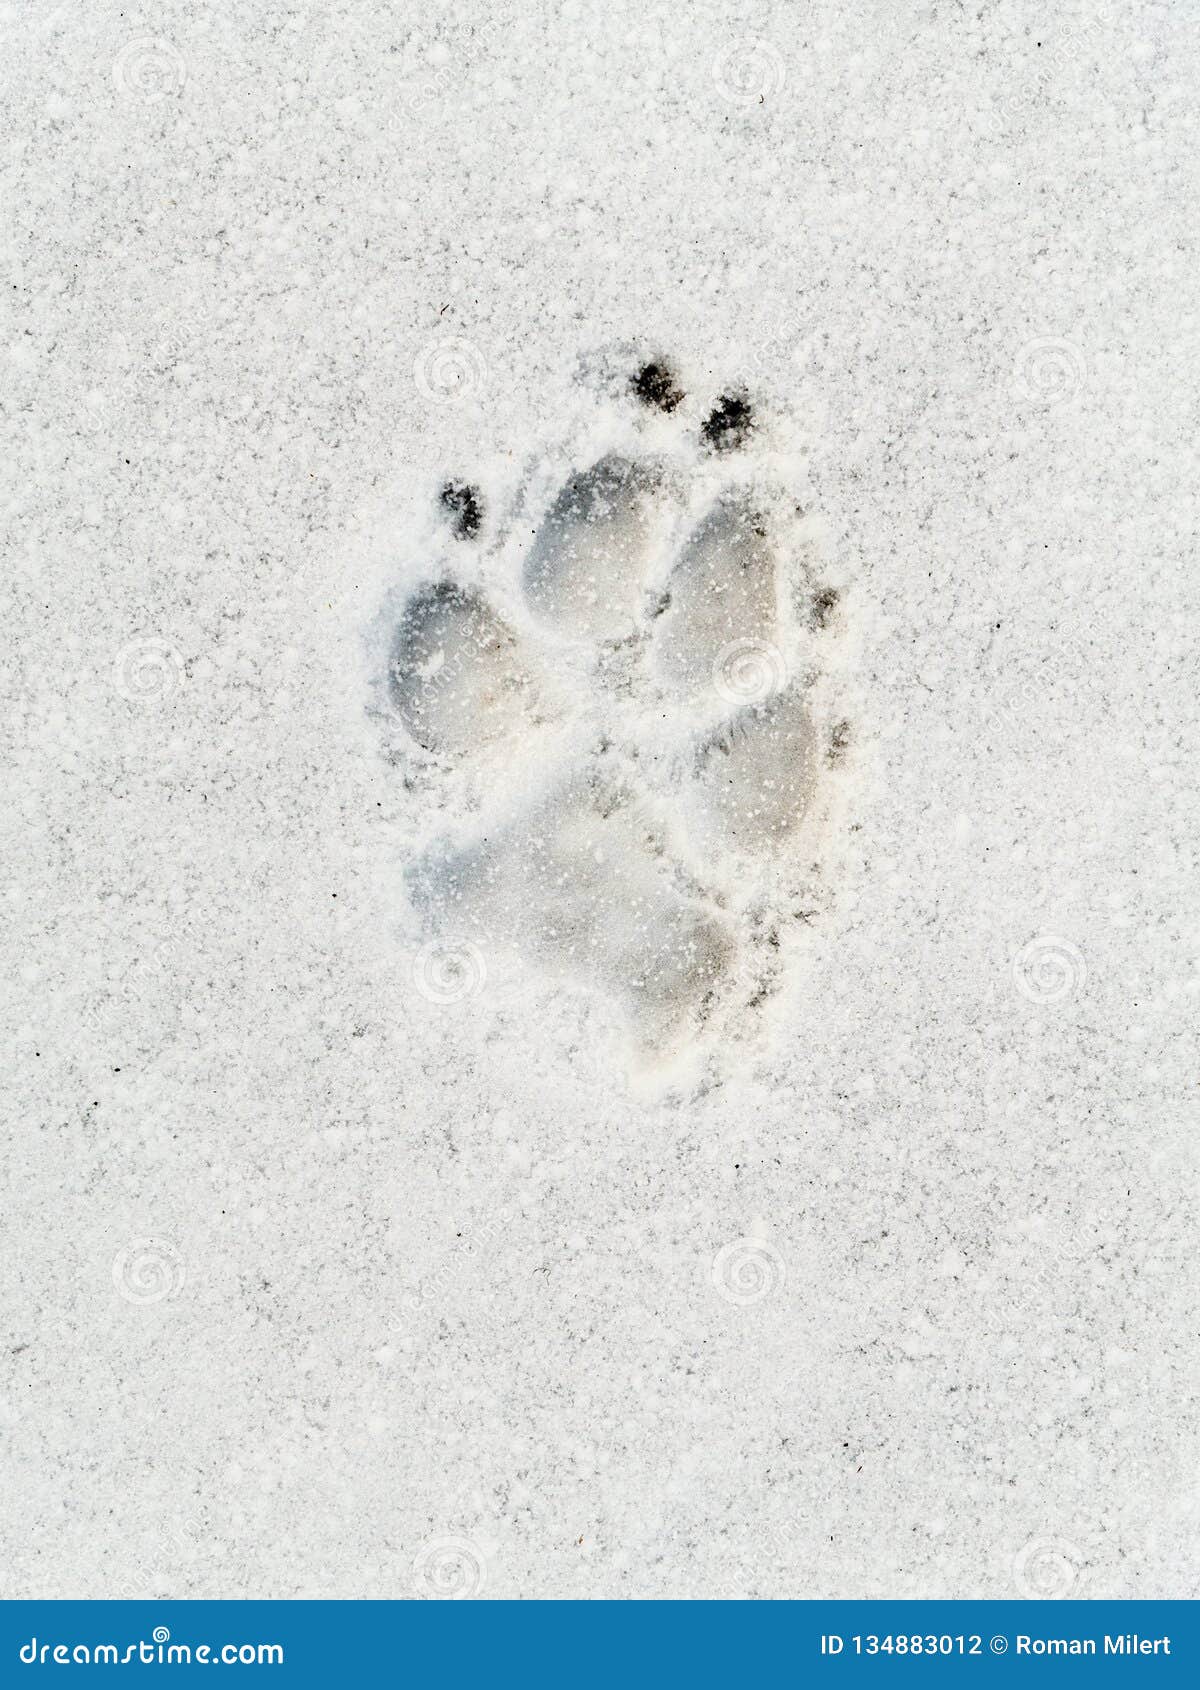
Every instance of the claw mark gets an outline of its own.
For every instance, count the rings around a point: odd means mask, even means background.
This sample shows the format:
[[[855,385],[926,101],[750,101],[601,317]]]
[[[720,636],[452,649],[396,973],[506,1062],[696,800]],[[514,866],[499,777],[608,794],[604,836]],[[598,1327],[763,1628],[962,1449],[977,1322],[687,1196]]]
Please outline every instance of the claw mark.
[[[466,484],[447,482],[441,490],[440,499],[441,505],[450,514],[452,531],[458,539],[470,539],[476,537],[482,522],[483,511],[478,489]]]
[[[673,412],[685,396],[666,365],[658,362],[649,362],[631,379],[631,386],[634,393],[645,405],[657,408],[667,413]]]
[[[746,397],[738,395],[726,395],[721,397],[701,426],[701,434],[704,441],[711,449],[722,452],[735,450],[743,446],[754,427],[753,409]]]
[[[827,587],[818,590],[813,597],[810,614],[811,624],[815,630],[823,630],[828,624],[839,602],[840,596],[836,589]]]

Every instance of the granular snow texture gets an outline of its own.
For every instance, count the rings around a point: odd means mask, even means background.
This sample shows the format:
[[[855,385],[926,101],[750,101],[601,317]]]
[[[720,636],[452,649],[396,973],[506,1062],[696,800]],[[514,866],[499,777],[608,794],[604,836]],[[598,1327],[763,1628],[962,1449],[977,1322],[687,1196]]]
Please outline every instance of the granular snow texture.
[[[1198,39],[1187,7],[1153,4],[543,3],[15,4],[3,14],[5,745],[3,1596],[1188,1596],[1196,1594],[1197,697]]]

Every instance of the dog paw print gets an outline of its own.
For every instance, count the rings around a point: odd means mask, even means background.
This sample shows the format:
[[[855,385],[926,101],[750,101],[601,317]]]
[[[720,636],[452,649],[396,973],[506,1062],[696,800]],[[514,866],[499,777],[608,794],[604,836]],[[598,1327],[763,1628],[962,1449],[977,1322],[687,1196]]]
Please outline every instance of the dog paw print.
[[[778,446],[779,425],[738,388],[699,401],[664,361],[646,362],[596,402],[590,430],[524,471],[499,521],[486,483],[448,478],[436,497],[436,519],[381,620],[375,697],[408,799],[422,822],[405,864],[406,895],[423,928],[418,987],[435,1002],[486,992],[498,958],[511,959],[519,974],[601,998],[644,1059],[661,1060],[721,1026],[731,1037],[777,987],[792,935],[811,922],[829,896],[821,862],[852,734],[838,693],[847,602],[826,566],[818,523],[793,485],[796,460]]]

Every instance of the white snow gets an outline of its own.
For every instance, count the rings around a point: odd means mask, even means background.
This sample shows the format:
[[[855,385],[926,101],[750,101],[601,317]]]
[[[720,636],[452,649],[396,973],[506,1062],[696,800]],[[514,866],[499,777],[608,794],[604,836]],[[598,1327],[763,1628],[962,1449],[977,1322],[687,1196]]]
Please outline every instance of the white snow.
[[[6,1034],[2,1595],[966,1596],[1185,1596],[1195,1591],[1196,743],[1197,36],[1187,9],[1162,3],[940,5],[478,4],[117,5],[3,6],[4,512]],[[841,768],[821,767],[797,846],[739,842],[696,774],[739,703],[691,684],[773,685],[769,634],[732,632],[701,593],[672,659],[609,628],[586,584],[616,555],[635,627],[738,469],[696,443],[710,408],[743,391],[762,420],[744,479],[799,499],[807,526],[777,580],[835,587],[839,605],[812,661],[787,648],[813,722],[853,729]],[[416,667],[445,742],[499,708],[503,730],[476,755],[417,746],[388,701],[387,658],[414,590],[451,578],[520,639],[490,675],[440,640]],[[660,466],[665,494],[573,572],[535,539],[562,488],[608,453]],[[562,804],[602,724],[657,795],[584,820],[564,863]],[[661,418],[630,406],[628,376],[651,358],[668,362],[687,398]],[[482,489],[479,542],[449,536],[437,495],[448,482]],[[735,790],[791,812],[792,754]],[[484,872],[437,883],[422,902],[421,865],[435,852]],[[722,1002],[702,1013],[689,969],[712,969]],[[638,1033],[658,1013],[670,1029],[648,1060]],[[786,590],[773,610],[808,627]]]

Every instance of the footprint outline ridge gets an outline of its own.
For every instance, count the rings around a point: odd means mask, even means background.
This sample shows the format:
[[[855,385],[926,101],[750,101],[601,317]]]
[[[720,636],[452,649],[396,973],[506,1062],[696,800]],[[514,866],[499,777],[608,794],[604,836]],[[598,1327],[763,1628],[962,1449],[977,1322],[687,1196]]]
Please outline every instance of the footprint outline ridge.
[[[630,404],[601,406],[600,424],[527,470],[502,523],[491,525],[492,492],[452,480],[441,491],[442,543],[417,561],[385,615],[385,674],[379,697],[392,755],[425,819],[405,872],[406,893],[425,936],[511,959],[549,984],[604,999],[641,1062],[663,1062],[720,1029],[735,1040],[781,982],[783,938],[828,896],[822,863],[853,737],[838,696],[846,629],[845,598],[797,486],[793,457],[741,389],[717,396],[704,415],[663,362],[628,382]]]

